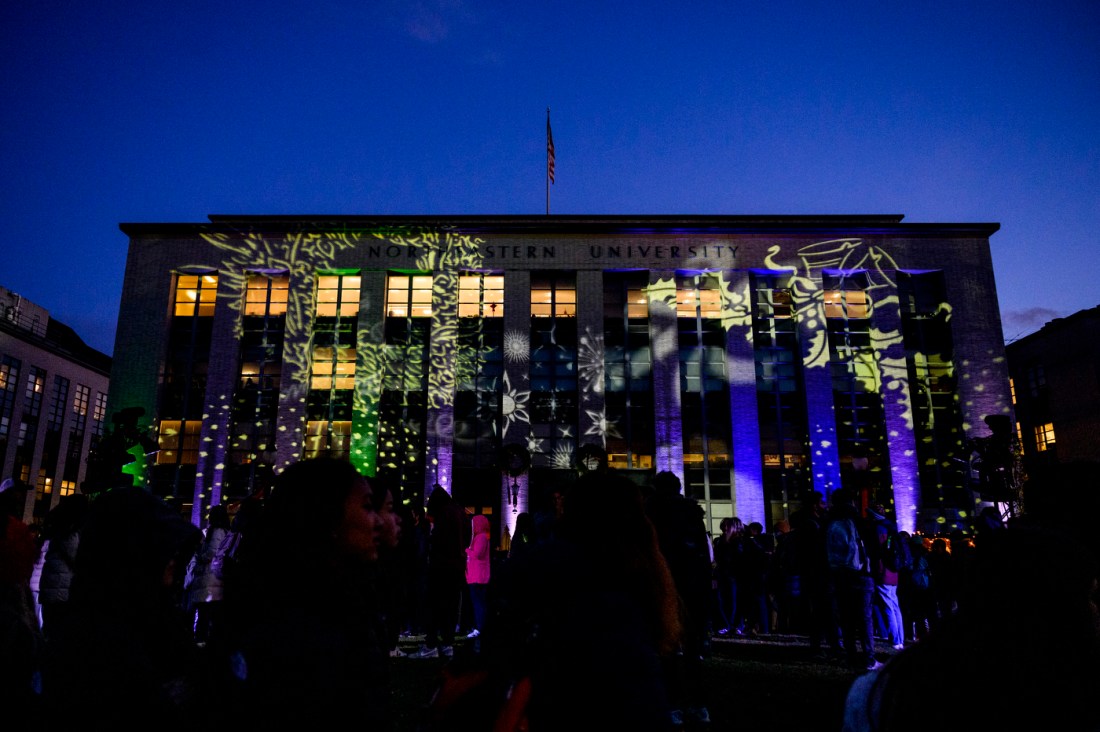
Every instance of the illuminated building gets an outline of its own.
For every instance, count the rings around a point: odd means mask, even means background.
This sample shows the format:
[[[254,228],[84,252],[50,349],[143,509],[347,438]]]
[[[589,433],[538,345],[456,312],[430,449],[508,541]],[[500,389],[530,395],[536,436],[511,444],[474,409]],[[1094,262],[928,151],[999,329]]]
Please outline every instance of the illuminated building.
[[[1100,306],[1050,321],[1041,329],[1006,346],[1016,418],[1016,431],[1023,453],[1025,471],[1031,475],[1054,463],[1087,462],[1100,463]]]
[[[23,519],[38,524],[63,496],[78,492],[86,474],[88,453],[106,430],[110,357],[86,345],[71,328],[51,318],[47,310],[0,286],[0,467],[0,479],[14,478],[34,489],[33,498],[29,490]]]
[[[206,506],[245,494],[260,465],[279,468],[304,455],[344,455],[369,475],[397,483],[416,500],[438,482],[474,511],[492,511],[508,530],[517,512],[536,507],[552,485],[571,483],[582,459],[607,455],[608,464],[643,482],[656,471],[672,470],[704,508],[712,528],[728,515],[768,525],[787,514],[810,488],[828,494],[847,480],[895,506],[901,527],[909,530],[964,523],[975,505],[967,487],[966,438],[984,432],[984,416],[1010,414],[1008,379],[989,243],[998,224],[909,224],[899,216],[553,216],[211,216],[209,223],[122,224],[131,241],[117,336],[111,408],[143,406],[160,436],[152,489],[173,498],[199,522]]]

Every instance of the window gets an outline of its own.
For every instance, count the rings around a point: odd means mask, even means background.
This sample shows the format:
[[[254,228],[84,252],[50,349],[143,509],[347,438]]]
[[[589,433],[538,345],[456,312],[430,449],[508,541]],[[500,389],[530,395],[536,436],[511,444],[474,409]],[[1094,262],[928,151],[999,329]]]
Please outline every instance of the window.
[[[26,417],[36,418],[39,416],[44,393],[45,392],[46,372],[39,368],[31,366],[28,372],[23,410]]]
[[[158,451],[156,461],[157,465],[168,464],[197,464],[200,440],[201,420],[161,420],[158,435]]]
[[[334,388],[340,390],[354,389],[356,351],[355,347],[341,347],[323,346],[314,348],[312,366],[311,389],[318,390],[329,390]]]
[[[571,277],[567,278],[554,273],[545,273],[541,275],[532,274],[531,309],[531,317],[574,317],[576,313],[576,295],[575,284]]]
[[[430,317],[432,313],[432,291],[433,281],[431,275],[389,275],[387,284],[386,307],[387,317]]]
[[[361,283],[361,277],[357,275],[322,274],[318,276],[316,314],[317,318],[328,317],[356,317],[359,310],[359,304]]]
[[[1040,452],[1046,451],[1055,444],[1055,435],[1054,428],[1052,423],[1045,423],[1034,428],[1035,432],[1037,450]]]
[[[287,274],[270,276],[258,274],[252,274],[248,278],[244,311],[244,316],[278,316],[286,314],[289,288],[289,278]]]
[[[205,317],[213,316],[215,304],[218,279],[216,274],[195,275],[181,274],[178,276],[175,297],[175,315],[182,317],[196,316]]]
[[[504,277],[500,275],[466,274],[459,277],[459,317],[503,317],[504,291]]]
[[[93,410],[93,435],[99,437],[103,436],[105,427],[107,399],[107,394],[101,392],[97,393]]]
[[[62,427],[64,416],[65,406],[68,400],[69,380],[60,376],[55,376],[54,383],[54,392],[53,397],[50,403],[48,417],[48,429],[52,431],[59,431]]]
[[[697,315],[702,318],[719,318],[721,314],[721,301],[716,279],[713,275],[704,275],[697,277],[679,278],[677,290],[677,318],[693,318]]]
[[[304,453],[305,458],[327,457],[340,458],[346,457],[350,446],[351,428],[352,424],[350,420],[335,420],[330,422],[323,420],[309,420],[307,424],[307,431],[305,440]]]
[[[1027,370],[1027,374],[1029,390],[1033,397],[1038,397],[1042,391],[1046,388],[1045,371],[1041,363]]]
[[[1009,381],[1011,400],[1011,402],[1014,406],[1017,403],[1016,394],[1014,379],[1010,378]]]
[[[74,430],[82,433],[84,431],[90,400],[90,388],[84,385],[78,384],[74,391],[74,397],[72,410],[74,417]]]
[[[825,314],[827,318],[837,318],[860,319],[869,317],[869,306],[866,292],[855,290],[834,290],[825,290],[824,297]]]

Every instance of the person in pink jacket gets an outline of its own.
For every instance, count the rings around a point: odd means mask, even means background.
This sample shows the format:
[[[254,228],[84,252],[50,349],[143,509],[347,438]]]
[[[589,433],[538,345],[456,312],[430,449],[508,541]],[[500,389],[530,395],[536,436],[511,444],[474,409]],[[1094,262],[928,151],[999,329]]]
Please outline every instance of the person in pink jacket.
[[[467,637],[478,638],[484,626],[488,600],[488,585],[490,577],[490,527],[488,517],[478,514],[472,518],[472,533],[470,545],[466,549],[467,558],[466,576],[474,613],[474,628]]]

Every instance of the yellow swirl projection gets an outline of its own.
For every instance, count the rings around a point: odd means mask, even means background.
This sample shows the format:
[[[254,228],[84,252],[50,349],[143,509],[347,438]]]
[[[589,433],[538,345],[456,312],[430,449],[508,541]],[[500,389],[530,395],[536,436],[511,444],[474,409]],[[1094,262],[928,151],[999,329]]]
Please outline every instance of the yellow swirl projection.
[[[448,317],[441,318],[430,342],[432,407],[444,408],[453,406],[453,356],[457,335],[455,312],[458,273],[465,269],[476,270],[482,267],[479,239],[444,228],[392,227],[349,231],[299,230],[277,237],[265,237],[261,232],[249,231],[237,235],[224,232],[201,232],[202,239],[226,254],[217,269],[227,285],[220,292],[225,305],[239,313],[243,307],[248,276],[255,272],[286,272],[293,282],[309,281],[319,272],[337,269],[339,255],[374,240],[383,240],[416,253],[409,259],[417,272],[436,272],[433,297]],[[357,333],[356,384],[353,401],[353,461],[368,474],[372,474],[376,457],[378,408],[385,362],[385,350],[379,334],[361,326]],[[283,361],[283,399],[302,402],[308,392],[312,355],[309,326],[313,318],[313,291],[300,288],[289,291],[286,315]],[[242,320],[236,317],[235,337],[242,337]]]

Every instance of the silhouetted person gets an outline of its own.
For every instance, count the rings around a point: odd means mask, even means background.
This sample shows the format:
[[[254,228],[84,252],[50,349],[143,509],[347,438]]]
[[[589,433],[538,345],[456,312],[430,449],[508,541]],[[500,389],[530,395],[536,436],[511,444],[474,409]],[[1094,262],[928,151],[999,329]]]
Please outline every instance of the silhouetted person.
[[[206,715],[201,703],[203,684],[188,619],[180,604],[184,571],[202,534],[167,504],[142,488],[115,488],[95,498],[83,524],[70,593],[71,616],[56,634],[51,633],[43,682],[49,729],[80,728],[92,722],[100,728],[123,730],[145,728],[152,724],[162,729],[191,729]]]
[[[1096,600],[1097,565],[1095,556],[1067,532],[1038,528],[1015,528],[994,533],[978,544],[968,569],[957,614],[946,618],[929,636],[898,654],[879,672],[858,678],[847,697],[844,731],[887,730],[898,732],[934,729],[947,731],[989,729],[1100,729],[1100,707],[1096,703],[1096,692],[1100,687],[1100,638]]]
[[[667,470],[655,475],[653,496],[648,501],[647,513],[655,528],[660,548],[669,566],[681,603],[682,635],[680,652],[665,657],[666,670],[673,708],[672,720],[675,725],[687,721],[709,723],[709,713],[703,693],[702,664],[706,648],[711,597],[711,566],[709,544],[703,511],[697,503],[682,494],[680,478]]]
[[[347,461],[318,457],[291,464],[276,480],[248,532],[249,551],[225,585],[225,601],[230,630],[225,650],[226,674],[219,686],[222,693],[211,719],[229,729],[327,729],[353,721],[367,729],[389,729],[391,721],[389,666],[385,623],[373,566],[378,561],[383,529],[370,482]]]
[[[418,658],[430,658],[453,653],[453,646],[461,599],[465,584],[465,543],[463,539],[464,512],[442,486],[436,485],[430,495],[427,504],[427,514],[432,527],[429,539],[427,575],[428,611],[425,645],[411,656]]]

